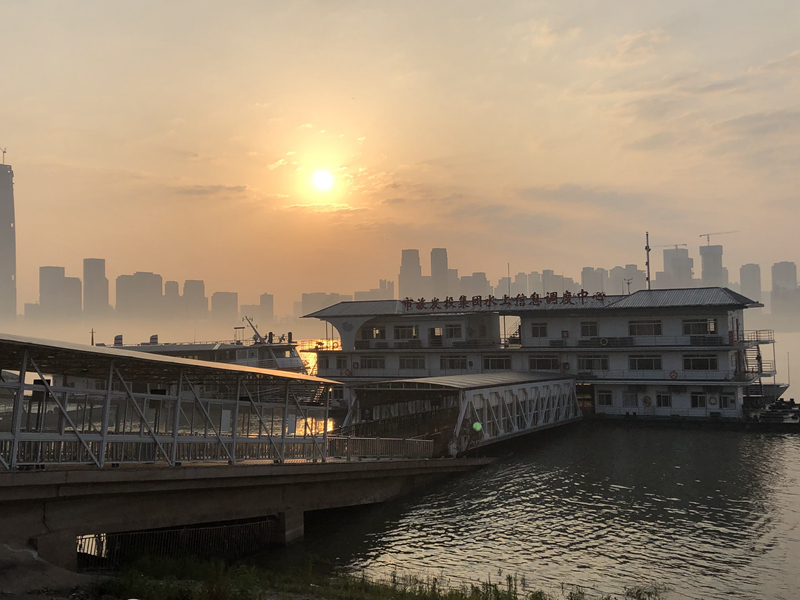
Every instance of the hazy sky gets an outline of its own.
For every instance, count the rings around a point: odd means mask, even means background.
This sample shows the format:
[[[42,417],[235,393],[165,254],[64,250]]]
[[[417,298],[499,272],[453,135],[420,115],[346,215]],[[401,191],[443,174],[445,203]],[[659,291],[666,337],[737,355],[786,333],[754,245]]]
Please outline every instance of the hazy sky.
[[[135,270],[156,271],[168,279],[203,278],[209,291],[239,291],[241,303],[255,302],[258,292],[274,292],[280,313],[303,291],[352,291],[376,286],[379,278],[396,279],[401,248],[445,246],[462,275],[485,270],[493,280],[506,273],[551,268],[577,278],[582,266],[643,265],[644,230],[649,229],[652,244],[688,243],[699,274],[699,233],[742,230],[719,238],[734,281],[742,262],[760,262],[766,282],[771,263],[800,258],[800,2],[785,1],[409,2],[46,2],[0,1],[0,141],[16,174],[19,304],[38,299],[38,265],[64,265],[69,275],[80,275],[82,257],[105,257],[110,280]],[[311,186],[311,175],[321,169],[334,172],[334,186],[325,193]],[[661,270],[660,251],[652,263]]]

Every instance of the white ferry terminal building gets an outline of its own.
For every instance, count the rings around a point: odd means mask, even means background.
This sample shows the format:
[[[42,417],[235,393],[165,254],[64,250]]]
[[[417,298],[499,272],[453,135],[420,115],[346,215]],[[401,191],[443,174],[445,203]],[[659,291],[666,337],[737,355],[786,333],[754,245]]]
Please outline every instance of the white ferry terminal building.
[[[599,415],[741,420],[764,405],[762,377],[775,377],[773,331],[749,331],[744,328],[744,310],[760,304],[724,287],[662,290],[642,290],[622,297],[588,292],[508,297],[471,297],[343,302],[308,315],[331,323],[340,336],[339,348],[328,344],[317,349],[318,376],[344,382],[343,398],[349,405],[355,388],[369,382],[423,377],[508,372],[570,376],[576,379],[580,404]],[[763,344],[773,345],[768,361],[761,357]]]

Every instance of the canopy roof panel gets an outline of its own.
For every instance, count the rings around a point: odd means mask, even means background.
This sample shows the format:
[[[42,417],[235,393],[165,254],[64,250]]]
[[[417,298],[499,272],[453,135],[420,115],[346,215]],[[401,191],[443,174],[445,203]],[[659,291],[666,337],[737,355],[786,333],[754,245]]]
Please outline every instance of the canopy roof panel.
[[[181,373],[196,379],[235,379],[240,376],[271,380],[276,383],[288,381],[313,384],[336,384],[334,381],[292,372],[150,354],[137,351],[105,347],[89,346],[67,342],[46,340],[0,333],[0,368],[11,371],[18,371],[21,367],[25,350],[43,373],[58,374],[94,379],[108,379],[112,362],[126,380],[148,382],[161,382],[176,381]],[[27,371],[34,371],[33,367],[29,363]]]

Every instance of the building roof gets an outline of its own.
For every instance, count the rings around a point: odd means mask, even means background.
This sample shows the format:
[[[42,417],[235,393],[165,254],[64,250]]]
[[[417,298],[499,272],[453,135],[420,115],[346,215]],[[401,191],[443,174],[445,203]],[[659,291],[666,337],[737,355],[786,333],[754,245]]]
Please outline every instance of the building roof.
[[[509,299],[511,304],[501,305],[502,299],[494,298],[489,306],[484,299],[481,306],[473,306],[463,307],[457,305],[445,308],[441,302],[433,309],[430,301],[420,303],[416,301],[407,309],[405,303],[399,300],[359,301],[341,302],[303,317],[323,319],[370,316],[398,316],[491,313],[504,313],[515,314],[557,311],[575,311],[691,307],[729,307],[738,308],[759,307],[763,305],[727,288],[713,287],[658,290],[641,290],[628,295],[579,298],[574,295],[566,298],[562,296],[554,302],[547,302],[542,298],[536,306],[528,299],[524,307],[517,305],[515,298]]]
[[[757,302],[752,300],[727,288],[715,287],[705,288],[669,289],[661,290],[642,290],[626,296],[619,296],[612,306],[616,309],[623,308],[658,308],[712,306],[739,307],[744,308],[762,306]]]
[[[397,300],[373,300],[369,301],[349,301],[341,302],[315,312],[303,316],[303,318],[318,318],[341,317],[366,316],[379,316],[396,314],[401,315],[405,313],[404,307],[401,301]]]
[[[108,379],[112,362],[126,380],[144,382],[160,382],[177,381],[180,372],[196,379],[234,379],[239,376],[265,378],[275,383],[289,381],[314,384],[336,384],[334,381],[297,373],[238,365],[165,356],[108,347],[89,346],[67,342],[46,340],[0,333],[0,363],[6,369],[20,369],[23,355],[25,350],[44,374],[59,374],[92,379]],[[33,367],[29,362],[27,371],[34,371]]]
[[[443,388],[461,389],[465,390],[496,387],[553,380],[575,379],[573,377],[560,374],[538,374],[509,371],[510,372],[486,373],[404,379],[366,383],[362,385],[358,385],[356,389],[378,389],[415,388],[420,389]]]

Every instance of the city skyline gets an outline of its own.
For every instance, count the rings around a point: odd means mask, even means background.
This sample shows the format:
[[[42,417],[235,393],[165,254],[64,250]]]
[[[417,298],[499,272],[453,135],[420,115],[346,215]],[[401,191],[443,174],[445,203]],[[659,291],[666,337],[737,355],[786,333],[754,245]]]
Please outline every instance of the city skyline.
[[[105,257],[116,273],[157,272],[170,279],[204,279],[209,289],[238,290],[243,302],[255,302],[265,282],[276,282],[289,298],[314,288],[347,292],[395,275],[383,271],[404,248],[449,248],[450,260],[492,277],[544,267],[574,278],[595,255],[608,265],[643,264],[643,232],[650,231],[652,245],[689,244],[694,258],[703,233],[739,230],[710,244],[725,243],[726,265],[759,263],[767,286],[771,264],[800,257],[798,179],[798,8],[772,1],[751,7],[735,1],[729,11],[694,3],[580,3],[565,5],[455,3],[407,3],[379,8],[359,3],[275,5],[245,2],[233,7],[202,3],[188,29],[182,3],[136,7],[85,1],[69,3],[6,3],[0,49],[8,59],[2,80],[3,120],[0,141],[15,169],[19,302],[35,299],[39,265],[63,265],[70,276],[80,275],[82,257]],[[67,244],[42,243],[68,235]]]

